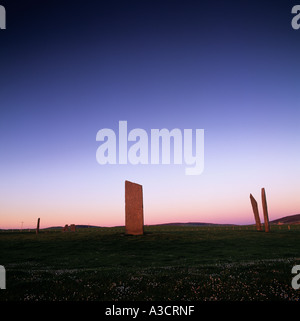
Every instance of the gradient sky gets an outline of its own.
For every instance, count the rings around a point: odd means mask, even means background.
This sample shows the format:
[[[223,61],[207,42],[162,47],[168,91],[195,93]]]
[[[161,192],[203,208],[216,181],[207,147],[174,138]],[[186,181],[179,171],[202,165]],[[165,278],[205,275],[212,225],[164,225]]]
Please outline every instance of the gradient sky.
[[[271,220],[287,215],[300,214],[300,77],[300,31],[291,28],[291,8],[298,2],[285,0],[277,1],[240,0],[224,1],[159,0],[87,1],[26,1],[0,1],[7,10],[7,29],[0,32],[0,228],[20,228],[35,227],[37,218],[41,217],[41,228],[74,223],[107,226],[124,225],[124,183],[126,179],[144,185],[144,224],[175,222],[204,222],[245,224],[254,223],[249,197],[250,192],[257,199],[261,216],[260,189],[265,186]],[[205,170],[200,176],[185,176],[184,165],[99,165],[96,160],[97,141],[96,134],[101,128],[112,128],[118,134],[118,120],[128,120],[128,129],[143,128],[150,134],[151,128],[205,129]]]

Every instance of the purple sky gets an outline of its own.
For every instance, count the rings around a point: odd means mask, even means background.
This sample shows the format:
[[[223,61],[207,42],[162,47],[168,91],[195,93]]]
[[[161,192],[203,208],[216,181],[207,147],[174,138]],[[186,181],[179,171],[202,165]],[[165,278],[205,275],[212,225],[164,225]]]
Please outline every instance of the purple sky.
[[[145,224],[189,221],[245,224],[254,222],[249,197],[250,192],[258,200],[261,215],[260,188],[266,187],[270,219],[300,213],[300,148],[300,105],[299,74],[300,30],[293,30],[291,26],[293,1],[264,2],[260,1],[126,1],[71,1],[36,1],[1,1],[7,12],[7,30],[0,30],[0,147],[0,228],[35,226],[37,217],[41,217],[41,227],[69,224],[124,225],[124,183],[126,179],[142,184],[144,189]],[[205,166],[200,176],[187,176],[184,171],[185,165],[99,165],[96,160],[97,143],[96,134],[101,128],[112,128],[117,134],[119,120],[128,120],[128,131],[137,128],[143,129],[150,135],[151,129],[205,129]]]

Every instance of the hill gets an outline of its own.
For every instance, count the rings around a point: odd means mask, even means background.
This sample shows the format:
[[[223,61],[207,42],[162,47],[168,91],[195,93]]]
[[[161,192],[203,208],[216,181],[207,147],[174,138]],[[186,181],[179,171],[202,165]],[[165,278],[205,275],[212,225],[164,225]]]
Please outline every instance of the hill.
[[[99,227],[101,226],[87,225],[76,225],[76,228],[94,228]],[[48,227],[40,230],[58,229],[63,229],[63,226],[51,226],[53,227]]]
[[[274,224],[280,225],[283,224],[300,224],[300,214],[294,214],[296,215],[292,215],[286,216],[272,221],[269,223]]]
[[[185,223],[179,222],[175,222],[173,223],[168,223],[158,224],[148,225],[151,226],[179,226],[183,227],[202,226],[228,226],[239,225],[237,224],[218,224],[214,223],[194,222],[189,222]],[[291,215],[282,217],[278,219],[271,221],[270,222],[270,223],[275,225],[290,224],[300,224],[300,214],[294,214],[296,215]],[[99,228],[102,226],[86,225],[76,225],[76,228]],[[54,226],[50,227],[40,229],[42,230],[46,230],[57,229],[55,230],[63,229],[63,226]],[[7,229],[0,229],[0,231],[4,231]],[[117,226],[115,227],[119,227],[121,226]]]
[[[173,222],[175,223],[170,223],[154,224],[150,226],[180,226],[184,227],[201,226],[229,226],[238,225],[236,224],[218,224],[214,223],[194,222],[189,222],[185,223],[179,222]],[[295,214],[297,215],[293,215],[285,216],[281,218],[271,221],[269,223],[279,225],[284,224],[300,224],[300,214]],[[91,227],[94,228],[99,227],[101,226],[83,225],[76,225],[77,228],[87,228]],[[60,226],[62,227],[55,226],[57,227],[50,227],[46,229],[61,229],[64,227]]]
[[[217,224],[213,223],[195,222],[189,222],[185,223],[179,222],[174,222],[176,223],[171,223],[155,224],[151,226],[181,226],[185,227],[192,226],[231,226],[236,224]]]

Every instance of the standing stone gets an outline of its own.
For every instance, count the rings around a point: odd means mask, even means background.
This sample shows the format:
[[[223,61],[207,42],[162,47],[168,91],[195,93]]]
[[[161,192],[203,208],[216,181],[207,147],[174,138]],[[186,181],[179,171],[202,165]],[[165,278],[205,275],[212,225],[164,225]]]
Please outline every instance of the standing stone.
[[[0,265],[0,289],[6,289],[6,271],[4,266]]]
[[[254,215],[256,224],[256,227],[257,231],[261,231],[262,230],[261,225],[259,214],[257,201],[255,199],[252,195],[251,193],[250,196],[250,200],[251,202]]]
[[[72,232],[76,232],[76,225],[75,224],[71,224],[70,227],[70,231]]]
[[[40,220],[40,218],[38,218],[37,223],[36,234],[39,234]]]
[[[127,181],[125,181],[125,224],[126,234],[135,235],[143,235],[144,231],[143,206],[143,194],[142,185],[141,185]]]
[[[265,189],[263,187],[261,190],[262,204],[264,216],[264,218],[265,232],[269,232],[270,230],[268,214],[267,204],[266,197]]]
[[[68,232],[69,230],[69,226],[66,224],[63,229],[62,231],[64,232]]]

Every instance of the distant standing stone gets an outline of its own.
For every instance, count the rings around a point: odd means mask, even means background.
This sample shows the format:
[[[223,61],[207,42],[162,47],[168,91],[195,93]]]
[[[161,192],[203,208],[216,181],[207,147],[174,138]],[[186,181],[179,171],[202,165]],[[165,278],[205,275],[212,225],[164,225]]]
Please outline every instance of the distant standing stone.
[[[143,192],[142,185],[137,184],[129,181],[125,181],[125,224],[126,234],[135,235],[143,235],[144,231],[143,206]]]
[[[264,216],[264,218],[265,232],[269,232],[270,230],[268,214],[268,211],[266,197],[265,189],[263,187],[261,190],[262,204]]]
[[[38,218],[37,223],[36,234],[39,234],[40,222],[40,218]]]
[[[76,230],[76,225],[75,224],[71,224],[70,226],[70,230],[71,232],[75,232]]]
[[[250,199],[254,215],[256,224],[256,228],[259,232],[260,231],[262,230],[261,225],[259,214],[257,201],[255,199],[252,195],[251,193],[250,195]]]
[[[61,231],[66,232],[69,230],[69,226],[66,224],[63,229],[63,230]]]

